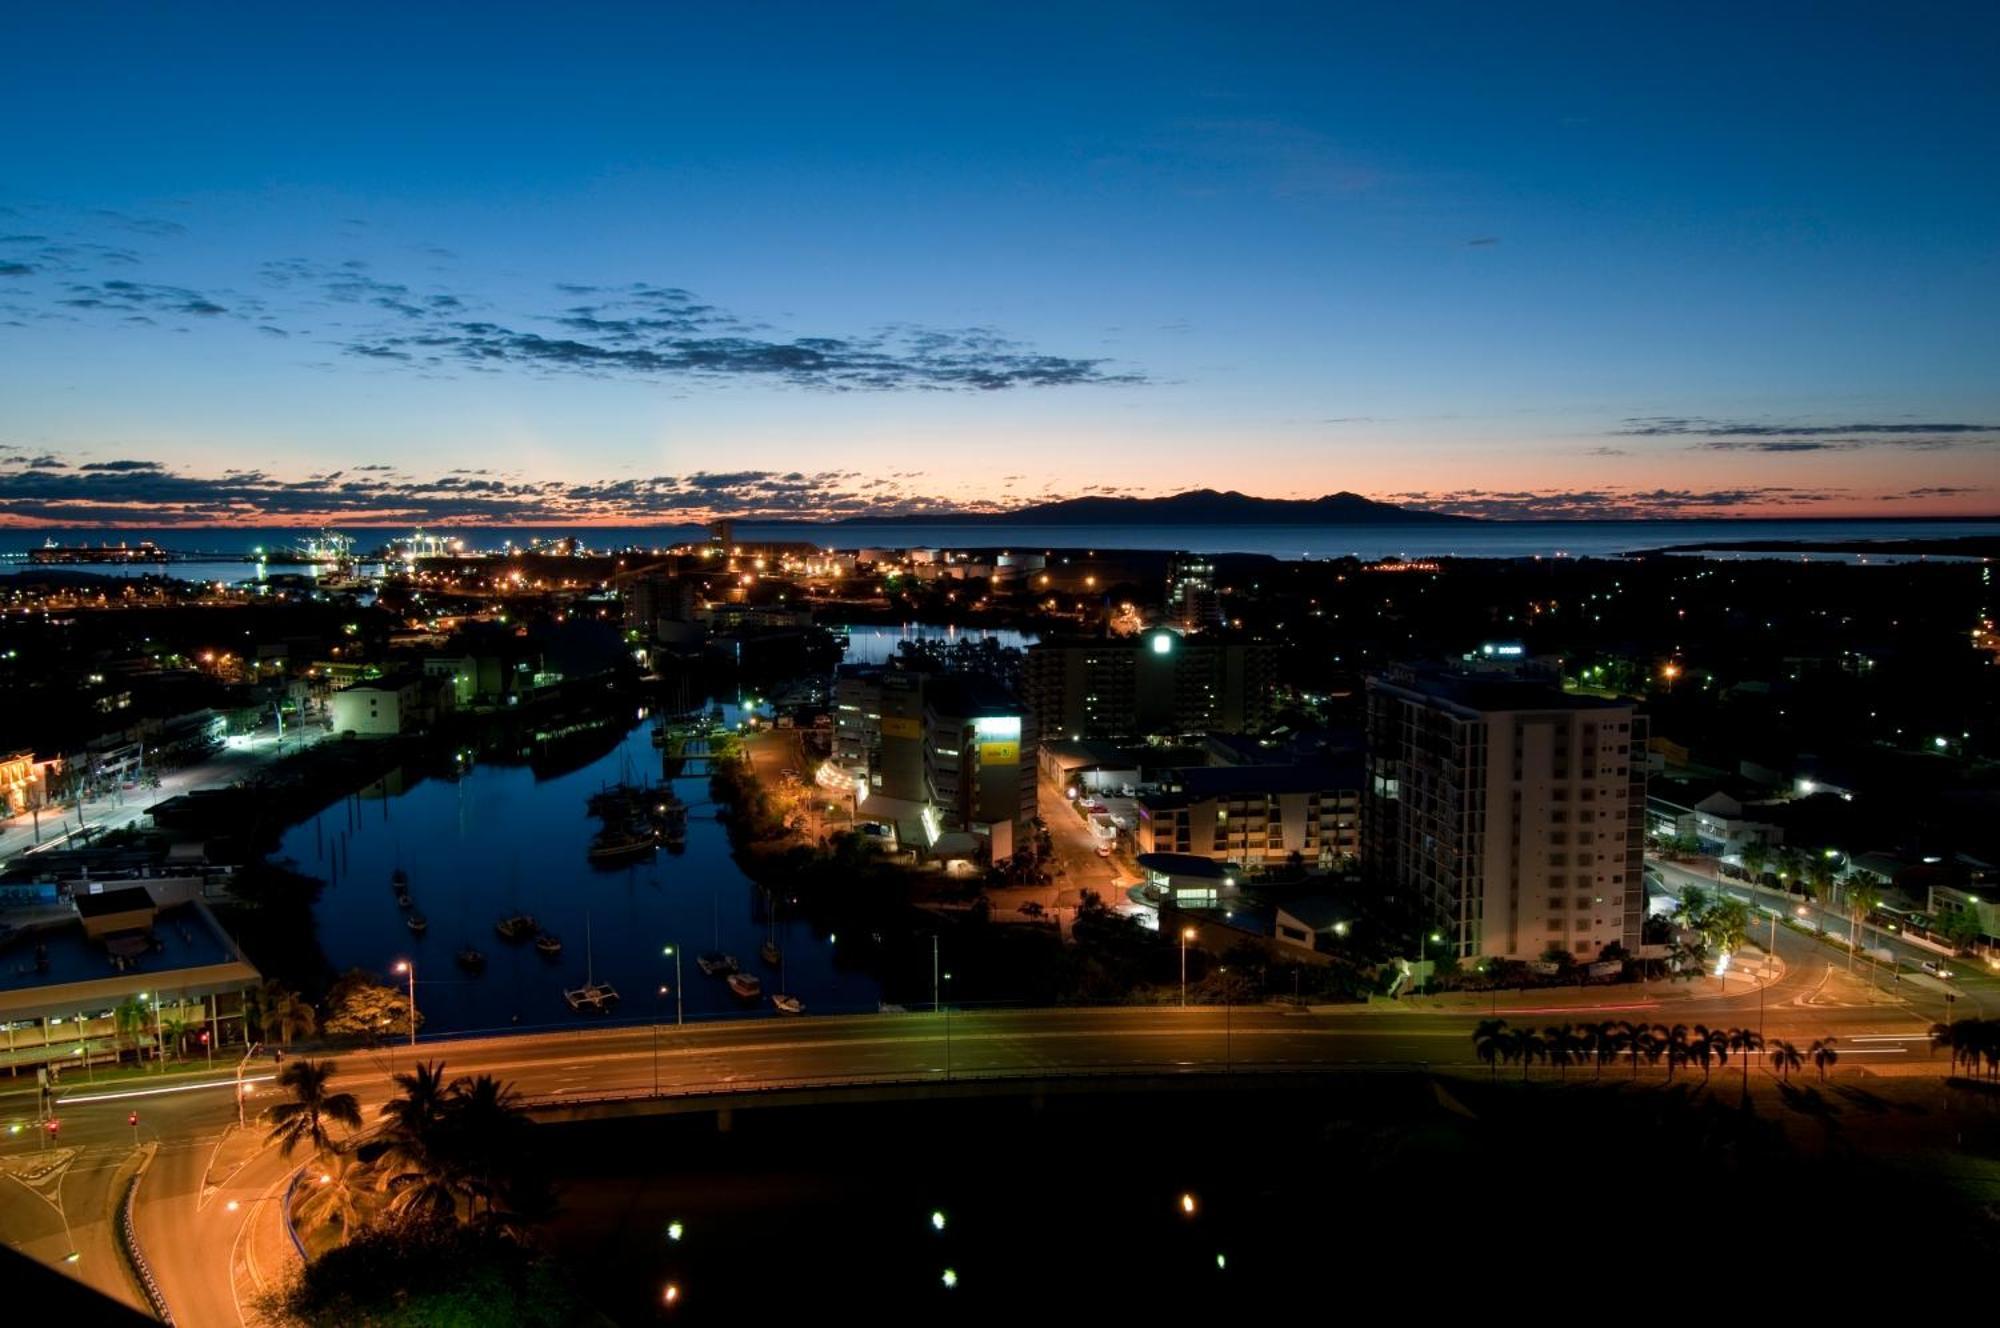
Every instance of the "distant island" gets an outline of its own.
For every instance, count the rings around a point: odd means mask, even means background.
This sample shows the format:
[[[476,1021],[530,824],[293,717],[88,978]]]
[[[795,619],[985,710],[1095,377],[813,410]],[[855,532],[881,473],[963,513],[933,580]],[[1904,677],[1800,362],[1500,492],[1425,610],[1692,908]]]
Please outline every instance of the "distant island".
[[[1370,500],[1346,491],[1311,499],[1269,499],[1227,490],[1200,489],[1158,498],[1082,497],[1035,504],[992,513],[942,513],[844,517],[836,525],[976,524],[981,525],[1082,526],[1221,525],[1424,525],[1477,523],[1479,518],[1411,509]]]

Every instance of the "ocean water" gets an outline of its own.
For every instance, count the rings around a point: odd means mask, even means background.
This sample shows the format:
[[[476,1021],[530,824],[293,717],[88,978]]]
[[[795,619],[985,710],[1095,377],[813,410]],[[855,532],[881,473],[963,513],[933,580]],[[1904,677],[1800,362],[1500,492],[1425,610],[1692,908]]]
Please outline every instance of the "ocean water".
[[[1379,557],[1612,557],[1661,546],[1765,540],[1816,541],[2000,536],[2000,520],[1729,520],[1569,521],[1337,526],[1237,525],[1038,526],[967,523],[874,525],[739,521],[734,530],[738,541],[804,541],[831,548],[912,547],[985,548],[1029,553],[1053,549],[1145,549],[1262,554],[1286,558]],[[313,532],[267,528],[86,530],[0,529],[0,569],[19,570],[28,550],[50,539],[66,544],[151,540],[165,549],[198,556],[194,564],[175,564],[178,576],[237,580],[255,575],[251,550],[285,548]],[[706,537],[705,528],[693,524],[644,527],[430,528],[465,540],[468,547],[489,549],[573,535],[591,548],[661,548]],[[364,551],[406,530],[348,528]],[[96,570],[139,575],[159,568],[103,566]],[[305,570],[273,565],[273,573]]]

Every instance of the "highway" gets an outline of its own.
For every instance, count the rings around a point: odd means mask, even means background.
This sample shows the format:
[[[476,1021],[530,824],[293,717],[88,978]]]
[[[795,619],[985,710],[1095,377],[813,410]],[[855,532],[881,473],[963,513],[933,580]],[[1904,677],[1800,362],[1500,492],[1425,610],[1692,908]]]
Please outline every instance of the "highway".
[[[1632,1018],[1664,1023],[1754,1024],[1761,1016],[1767,1036],[1805,1043],[1830,1034],[1841,1038],[1843,1073],[1941,1073],[1946,1065],[1927,1054],[1927,1012],[1848,976],[1815,941],[1779,932],[1787,972],[1761,993],[1738,981],[1719,994],[1711,978],[1696,983],[1503,994],[1468,1008],[1352,1007],[1132,1008],[966,1011],[796,1019],[723,1020],[688,1026],[621,1025],[331,1053],[341,1068],[335,1087],[357,1094],[370,1118],[391,1093],[390,1075],[420,1059],[443,1059],[453,1074],[492,1074],[511,1082],[531,1104],[617,1095],[708,1093],[832,1081],[1162,1070],[1194,1072],[1232,1067],[1479,1070],[1468,1033],[1491,1013],[1534,1025]],[[293,1166],[258,1144],[262,1128],[235,1133],[234,1086],[220,1073],[183,1092],[144,1082],[72,1087],[58,1107],[62,1146],[75,1149],[68,1212],[82,1256],[70,1271],[131,1303],[137,1298],[111,1250],[108,1221],[114,1178],[134,1154],[134,1133],[126,1113],[140,1111],[139,1139],[158,1146],[139,1189],[138,1234],[179,1323],[228,1326],[247,1321],[239,1297],[253,1289],[246,1262],[258,1258],[266,1276],[288,1258],[269,1220]],[[46,1260],[54,1250],[43,1203],[14,1192],[0,1203],[0,1231],[11,1244]],[[0,1138],[0,1166],[30,1165],[47,1140],[31,1126]],[[245,1106],[252,1117],[275,1099],[269,1082],[253,1085]],[[14,1121],[34,1101],[31,1095],[0,1100]]]

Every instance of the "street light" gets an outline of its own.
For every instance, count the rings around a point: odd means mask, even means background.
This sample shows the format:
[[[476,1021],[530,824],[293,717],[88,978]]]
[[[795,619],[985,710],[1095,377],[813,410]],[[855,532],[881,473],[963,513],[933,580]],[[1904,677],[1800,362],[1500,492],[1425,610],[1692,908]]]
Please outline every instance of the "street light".
[[[412,962],[405,960],[399,960],[394,967],[394,972],[408,974],[409,1007],[408,1016],[411,1048],[415,1048],[417,1037],[417,1012],[415,994],[415,968]]]
[[[1441,933],[1434,931],[1420,935],[1420,966],[1427,963],[1428,943],[1441,943],[1443,939]],[[1422,984],[1420,994],[1428,992],[1429,976],[1427,968],[1419,979]]]
[[[1184,927],[1181,932],[1181,995],[1180,1004],[1183,1009],[1187,1004],[1187,958],[1188,944],[1196,935],[1195,929],[1191,927]]]

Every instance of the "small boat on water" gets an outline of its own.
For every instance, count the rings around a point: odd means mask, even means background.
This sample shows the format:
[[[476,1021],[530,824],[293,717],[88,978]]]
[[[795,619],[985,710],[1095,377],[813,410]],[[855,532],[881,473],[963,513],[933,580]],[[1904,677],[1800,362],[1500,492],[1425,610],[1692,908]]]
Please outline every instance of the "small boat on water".
[[[564,998],[574,1012],[588,1014],[607,1014],[618,1003],[619,995],[612,985],[596,983],[594,979],[594,958],[589,919],[587,915],[586,930],[586,982],[582,987],[565,990]]]
[[[406,919],[406,925],[411,932],[418,934],[424,933],[428,927],[428,920],[420,913],[412,913],[410,917]]]
[[[771,997],[773,1005],[779,1012],[792,1015],[802,1014],[804,1010],[803,1002],[797,996],[779,993]]]
[[[657,840],[652,832],[630,827],[605,829],[594,838],[588,850],[588,858],[595,863],[620,862],[650,855],[657,847]]]
[[[487,962],[485,954],[469,945],[457,951],[456,962],[467,973],[476,975],[484,972]]]
[[[398,907],[406,910],[413,908],[413,898],[408,892],[398,893],[397,900]]]
[[[736,973],[739,967],[738,962],[734,956],[725,953],[712,951],[699,955],[696,960],[697,966],[704,975],[712,977],[725,976]]]
[[[400,892],[404,892],[409,880],[407,872],[399,867],[392,870],[391,881],[392,886]]]
[[[756,1000],[762,992],[761,980],[754,975],[739,972],[730,974],[727,980],[730,990],[740,998],[747,1000]]]
[[[529,914],[516,914],[496,922],[496,931],[503,939],[516,942],[529,940],[534,937],[537,931],[536,920]]]
[[[759,955],[765,964],[775,967],[781,962],[781,952],[775,943],[769,939],[760,944]]]
[[[562,950],[562,943],[559,937],[551,933],[543,932],[535,937],[534,944],[535,948],[544,955],[551,956],[559,955]]]

